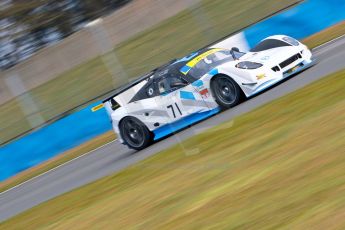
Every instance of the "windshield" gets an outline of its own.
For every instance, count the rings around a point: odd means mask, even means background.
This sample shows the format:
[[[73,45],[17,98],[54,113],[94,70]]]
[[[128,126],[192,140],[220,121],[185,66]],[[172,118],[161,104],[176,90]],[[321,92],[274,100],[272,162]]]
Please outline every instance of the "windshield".
[[[205,74],[210,71],[217,66],[225,62],[232,61],[234,60],[229,50],[213,49],[214,50],[210,50],[196,58],[187,63],[182,69],[181,67],[181,72],[185,75],[189,75],[193,77],[194,78],[198,79]]]
[[[291,45],[283,41],[275,39],[266,39],[258,44],[253,48],[249,51],[254,52],[258,52],[274,48],[287,46],[291,46]]]

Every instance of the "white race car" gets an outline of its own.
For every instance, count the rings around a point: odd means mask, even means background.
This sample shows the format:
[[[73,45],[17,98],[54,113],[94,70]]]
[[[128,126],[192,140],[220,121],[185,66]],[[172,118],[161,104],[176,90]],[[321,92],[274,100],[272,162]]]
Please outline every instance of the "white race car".
[[[236,105],[244,98],[248,98],[255,95],[282,80],[313,65],[312,53],[305,45],[290,37],[282,35],[276,35],[264,39],[247,53],[240,52],[237,48],[228,49],[216,48],[206,48],[193,53],[181,59],[172,61],[164,66],[158,68],[137,80],[119,89],[109,98],[102,102],[111,118],[113,128],[118,136],[118,140],[129,147],[138,150],[145,148],[151,143],[203,119],[211,116],[224,109],[230,108]]]

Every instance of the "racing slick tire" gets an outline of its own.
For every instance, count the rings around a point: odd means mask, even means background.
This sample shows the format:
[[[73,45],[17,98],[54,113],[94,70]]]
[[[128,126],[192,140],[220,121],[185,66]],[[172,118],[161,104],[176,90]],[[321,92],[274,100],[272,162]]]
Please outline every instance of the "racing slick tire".
[[[210,87],[214,98],[218,105],[224,110],[235,106],[240,103],[243,94],[241,89],[238,85],[233,79],[226,75],[217,75],[212,79]]]
[[[152,134],[144,124],[138,119],[134,117],[126,117],[121,120],[119,127],[121,136],[124,141],[124,145],[125,143],[129,148],[137,150],[141,150],[145,148],[151,144],[153,140],[153,136]]]

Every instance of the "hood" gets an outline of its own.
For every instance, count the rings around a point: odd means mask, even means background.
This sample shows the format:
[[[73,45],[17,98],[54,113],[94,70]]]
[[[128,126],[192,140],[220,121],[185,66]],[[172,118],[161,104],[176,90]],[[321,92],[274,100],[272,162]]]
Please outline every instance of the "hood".
[[[258,52],[250,52],[246,54],[240,58],[240,61],[249,61],[264,64],[275,63],[279,63],[294,55],[300,51],[299,48],[291,46],[286,46],[288,47],[282,47],[270,49]]]

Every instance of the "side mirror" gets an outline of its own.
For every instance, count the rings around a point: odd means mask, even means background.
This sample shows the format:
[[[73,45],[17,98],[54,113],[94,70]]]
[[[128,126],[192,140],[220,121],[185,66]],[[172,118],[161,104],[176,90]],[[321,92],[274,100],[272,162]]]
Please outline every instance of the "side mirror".
[[[231,50],[236,52],[240,52],[239,48],[237,47],[232,47]]]

